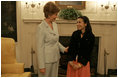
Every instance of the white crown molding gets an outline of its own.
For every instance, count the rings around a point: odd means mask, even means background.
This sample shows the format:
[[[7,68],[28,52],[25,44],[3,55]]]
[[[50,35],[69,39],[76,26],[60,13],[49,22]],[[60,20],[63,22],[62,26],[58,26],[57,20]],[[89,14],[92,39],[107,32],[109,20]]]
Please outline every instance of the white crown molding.
[[[105,25],[117,25],[117,21],[113,21],[107,20],[108,21],[102,20],[90,20],[91,25],[92,24]],[[67,20],[59,19],[55,21],[57,22],[55,23],[60,24],[76,24],[76,20]],[[25,23],[41,23],[42,19],[36,19],[24,18],[23,21]]]
[[[36,19],[28,18],[24,18],[23,21],[25,23],[39,23],[43,20],[41,19]]]

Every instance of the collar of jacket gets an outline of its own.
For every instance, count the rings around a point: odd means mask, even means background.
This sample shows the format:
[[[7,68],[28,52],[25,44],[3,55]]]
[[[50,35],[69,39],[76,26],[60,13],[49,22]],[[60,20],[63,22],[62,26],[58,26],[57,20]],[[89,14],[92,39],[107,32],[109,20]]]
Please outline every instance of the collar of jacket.
[[[83,35],[82,40],[83,38],[87,38],[93,33],[91,32],[87,31],[89,32],[85,31]],[[80,31],[82,30],[77,30],[77,31],[79,34],[80,36],[82,32]]]
[[[53,31],[49,26],[48,24],[45,20],[43,21],[46,27],[51,34],[55,34],[56,35],[54,23],[52,23],[53,29]]]

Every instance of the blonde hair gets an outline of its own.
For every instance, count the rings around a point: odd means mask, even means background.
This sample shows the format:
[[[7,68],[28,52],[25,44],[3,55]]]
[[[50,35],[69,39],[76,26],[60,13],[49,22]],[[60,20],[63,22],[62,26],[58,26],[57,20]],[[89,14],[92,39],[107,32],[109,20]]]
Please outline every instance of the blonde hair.
[[[59,12],[60,10],[53,2],[49,2],[45,4],[43,11],[46,18],[48,18],[49,15],[52,15]]]

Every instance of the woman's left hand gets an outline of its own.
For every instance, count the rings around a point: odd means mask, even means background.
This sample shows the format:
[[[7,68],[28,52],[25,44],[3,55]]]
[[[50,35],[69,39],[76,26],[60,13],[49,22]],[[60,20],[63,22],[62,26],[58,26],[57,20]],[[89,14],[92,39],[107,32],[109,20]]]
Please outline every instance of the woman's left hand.
[[[66,47],[64,51],[65,52],[67,53],[68,52],[68,48],[70,47]]]

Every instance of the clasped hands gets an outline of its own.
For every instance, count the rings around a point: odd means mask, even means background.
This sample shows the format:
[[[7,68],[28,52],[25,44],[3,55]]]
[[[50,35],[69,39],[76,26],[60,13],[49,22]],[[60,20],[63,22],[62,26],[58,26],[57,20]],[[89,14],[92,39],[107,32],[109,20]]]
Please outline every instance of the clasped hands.
[[[66,47],[64,51],[65,52],[67,53],[68,52],[68,48],[70,47]]]
[[[69,61],[69,63],[72,67],[75,71],[76,70],[82,67],[82,64],[78,63],[75,64],[73,61]]]

